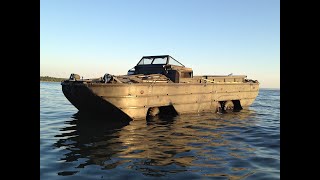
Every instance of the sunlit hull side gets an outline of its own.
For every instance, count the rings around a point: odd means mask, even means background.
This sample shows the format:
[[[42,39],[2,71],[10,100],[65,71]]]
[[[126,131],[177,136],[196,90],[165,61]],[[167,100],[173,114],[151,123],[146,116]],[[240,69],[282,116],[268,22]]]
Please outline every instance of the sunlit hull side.
[[[220,106],[219,102],[224,101],[231,101],[238,100],[243,108],[250,106],[254,101],[258,94],[259,90],[259,83],[252,83],[248,82],[242,83],[213,83],[209,84],[197,83],[192,84],[184,83],[150,83],[122,84],[89,83],[78,81],[66,81],[62,83],[62,90],[67,99],[80,111],[103,114],[110,116],[117,115],[136,120],[141,119],[145,119],[149,108],[156,107],[173,106],[174,110],[179,114],[206,112],[216,112]]]

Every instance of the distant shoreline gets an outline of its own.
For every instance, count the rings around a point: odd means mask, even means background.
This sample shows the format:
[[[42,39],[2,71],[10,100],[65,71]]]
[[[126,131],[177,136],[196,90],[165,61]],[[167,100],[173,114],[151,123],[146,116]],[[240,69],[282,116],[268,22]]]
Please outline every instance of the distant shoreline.
[[[62,82],[60,81],[44,81],[40,80],[40,82]]]
[[[68,79],[66,78],[60,78],[45,76],[40,76],[40,82],[60,82],[66,80]]]

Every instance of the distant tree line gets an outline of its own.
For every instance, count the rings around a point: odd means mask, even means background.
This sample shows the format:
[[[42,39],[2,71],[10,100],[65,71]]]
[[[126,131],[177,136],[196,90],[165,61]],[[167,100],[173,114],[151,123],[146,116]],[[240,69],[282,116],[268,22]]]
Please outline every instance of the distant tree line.
[[[67,79],[68,78],[60,78],[45,76],[40,76],[40,81],[55,82],[60,82]]]

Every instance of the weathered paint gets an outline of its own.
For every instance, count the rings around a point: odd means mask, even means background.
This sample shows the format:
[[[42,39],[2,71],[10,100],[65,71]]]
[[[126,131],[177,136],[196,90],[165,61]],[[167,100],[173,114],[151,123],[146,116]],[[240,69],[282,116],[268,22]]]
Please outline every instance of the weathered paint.
[[[67,99],[78,109],[83,111],[104,113],[108,115],[119,114],[131,119],[145,119],[149,108],[156,108],[166,106],[172,106],[178,114],[206,112],[217,112],[226,102],[230,107],[233,103],[240,102],[241,108],[245,108],[251,105],[257,96],[259,91],[259,82],[254,80],[246,79],[246,75],[241,75],[235,76],[231,75],[225,76],[210,75],[200,76],[193,76],[193,70],[184,66],[179,62],[180,66],[169,64],[169,62],[176,61],[170,56],[164,55],[162,56],[146,56],[142,58],[167,58],[165,64],[153,64],[154,59],[151,64],[142,64],[138,63],[134,71],[129,70],[131,75],[115,76],[107,74],[102,78],[80,80],[78,74],[72,74],[69,80],[61,82],[63,92]]]
[[[71,103],[80,110],[81,109],[88,109],[87,103],[92,95],[113,105],[133,119],[142,119],[146,117],[147,112],[149,107],[156,107],[173,105],[178,114],[204,112],[213,112],[217,111],[218,101],[239,100],[242,107],[250,106],[253,102],[258,94],[259,90],[259,84],[257,83],[215,84],[214,83],[206,84],[163,83],[155,84],[151,83],[135,84],[114,84],[92,83],[80,83],[66,82],[62,84],[64,93]],[[96,102],[90,102],[90,107],[97,107]],[[106,108],[110,108],[107,105]]]

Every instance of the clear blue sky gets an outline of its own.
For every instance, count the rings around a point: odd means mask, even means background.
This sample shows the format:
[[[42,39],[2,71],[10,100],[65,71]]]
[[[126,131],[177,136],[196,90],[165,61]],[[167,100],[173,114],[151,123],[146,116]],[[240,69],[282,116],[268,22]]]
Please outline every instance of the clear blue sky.
[[[187,66],[193,68],[195,75],[214,74],[246,74],[248,78],[260,80],[261,87],[274,88],[280,88],[280,0],[275,0],[40,0],[40,75],[45,75],[59,77],[68,77],[72,73],[77,73],[85,78],[100,77],[107,73],[117,75],[126,74],[128,69],[133,68],[143,55],[160,55],[169,54]]]

